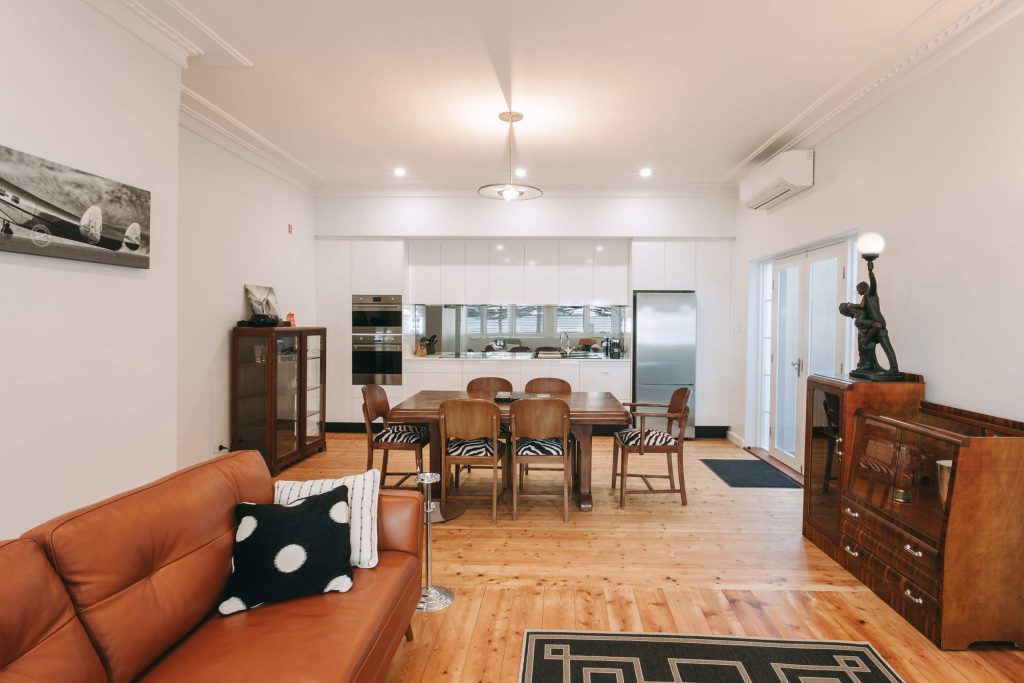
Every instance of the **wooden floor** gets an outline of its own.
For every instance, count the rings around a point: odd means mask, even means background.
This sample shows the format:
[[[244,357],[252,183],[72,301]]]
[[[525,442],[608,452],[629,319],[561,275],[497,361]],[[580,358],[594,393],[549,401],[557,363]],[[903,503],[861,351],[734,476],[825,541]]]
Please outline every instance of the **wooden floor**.
[[[907,681],[1024,681],[1024,651],[941,652],[854,578],[801,536],[801,490],[729,488],[699,461],[703,458],[752,458],[725,440],[702,440],[687,443],[685,464],[689,506],[681,506],[675,494],[630,497],[623,511],[610,488],[611,439],[594,438],[594,511],[584,514],[572,507],[568,524],[560,519],[560,473],[535,471],[528,477],[527,492],[550,492],[553,496],[521,499],[519,522],[513,523],[509,506],[500,506],[498,524],[491,524],[488,502],[466,502],[470,510],[460,519],[434,527],[434,581],[455,591],[454,606],[430,615],[417,613],[413,621],[415,640],[400,646],[387,680],[395,682],[467,681],[489,683],[517,680],[524,628],[579,629],[869,641]],[[282,472],[283,480],[333,477],[365,470],[365,436],[341,434],[329,436],[328,451]],[[477,471],[463,485],[490,492],[489,473]],[[664,459],[648,455],[650,473],[665,472]],[[410,469],[413,463],[392,455],[390,469]]]

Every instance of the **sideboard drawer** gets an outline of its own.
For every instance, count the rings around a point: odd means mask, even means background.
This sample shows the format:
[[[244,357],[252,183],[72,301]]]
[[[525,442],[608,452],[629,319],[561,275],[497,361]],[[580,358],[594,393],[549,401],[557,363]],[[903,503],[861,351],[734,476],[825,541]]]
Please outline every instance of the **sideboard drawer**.
[[[940,563],[940,554],[937,548],[929,541],[913,534],[892,524],[868,508],[859,504],[849,497],[844,497],[842,504],[842,520],[852,522],[869,534],[880,544],[892,547],[895,553],[893,557],[898,557],[923,571],[933,575],[937,574]],[[890,564],[903,564],[894,560]]]
[[[914,546],[911,540],[903,538],[887,541],[877,538],[873,532],[859,522],[844,515],[841,524],[841,536],[845,543],[852,542],[865,549],[875,557],[909,578],[934,596],[940,595],[940,582],[939,578],[940,566],[937,553],[927,546]]]

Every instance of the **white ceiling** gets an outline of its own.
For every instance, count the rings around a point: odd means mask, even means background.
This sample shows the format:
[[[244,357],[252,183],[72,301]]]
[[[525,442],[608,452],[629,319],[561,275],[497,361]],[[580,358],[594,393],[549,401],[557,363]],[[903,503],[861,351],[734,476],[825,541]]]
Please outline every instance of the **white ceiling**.
[[[743,164],[773,151],[884,72],[886,68],[976,4],[967,0],[667,0],[523,0],[515,4],[475,0],[305,0],[296,3],[244,0],[141,0],[147,8],[200,36],[203,55],[192,59],[182,79],[187,90],[258,135],[323,188],[355,192],[370,188],[442,188],[473,191],[481,184],[500,181],[507,172],[505,126],[496,116],[510,105],[526,117],[516,128],[516,165],[529,169],[529,182],[547,188],[615,193],[644,187],[681,188],[700,183],[734,182]],[[655,170],[650,181],[637,177],[642,165]],[[400,181],[391,173],[397,165],[409,170]]]

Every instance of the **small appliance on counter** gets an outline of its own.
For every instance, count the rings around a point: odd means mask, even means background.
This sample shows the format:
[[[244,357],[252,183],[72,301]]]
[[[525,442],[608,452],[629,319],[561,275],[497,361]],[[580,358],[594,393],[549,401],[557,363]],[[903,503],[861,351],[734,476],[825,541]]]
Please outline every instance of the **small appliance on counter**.
[[[606,357],[610,359],[618,359],[622,358],[622,340],[615,338],[604,338],[601,343],[602,348]]]

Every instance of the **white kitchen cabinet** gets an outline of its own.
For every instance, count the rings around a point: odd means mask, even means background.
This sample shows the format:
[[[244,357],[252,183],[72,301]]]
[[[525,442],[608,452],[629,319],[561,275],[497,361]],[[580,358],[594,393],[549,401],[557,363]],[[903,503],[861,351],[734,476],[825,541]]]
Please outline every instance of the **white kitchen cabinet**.
[[[730,361],[729,357],[731,318],[731,257],[732,243],[728,241],[710,241],[696,243],[697,342],[696,397],[695,424],[707,426],[724,426],[730,424]]]
[[[516,391],[524,391],[526,383],[535,378],[545,378],[550,377],[551,361],[536,359],[521,362],[520,379],[520,383],[514,387]]]
[[[633,241],[631,247],[631,258],[630,267],[633,290],[665,290],[665,242]]]
[[[625,305],[630,303],[629,284],[629,243],[621,240],[609,240],[596,243],[594,247],[593,290],[592,301],[593,305]]]
[[[432,240],[411,240],[408,244],[408,259],[409,285],[408,304],[427,304],[434,305],[442,303],[441,290],[441,242]]]
[[[466,243],[462,241],[441,241],[440,246],[441,270],[440,275],[440,304],[467,304],[466,295],[465,269],[466,265]]]
[[[356,240],[351,242],[351,286],[353,294],[374,294],[401,295],[405,294],[406,272],[405,243],[400,240]]]
[[[498,377],[506,379],[515,387],[520,385],[521,364],[529,361],[471,360],[462,362],[462,388],[464,391],[470,380],[482,377]]]
[[[664,289],[669,290],[696,290],[696,242],[670,241],[664,243]]]
[[[344,389],[351,382],[351,284],[350,280],[351,242],[344,240],[317,240],[315,244],[316,256],[316,323],[328,328],[326,347],[326,369],[329,382],[326,397],[326,422],[348,422],[351,403],[350,393]]]
[[[594,242],[581,240],[579,241],[564,241],[559,243],[559,261],[558,304],[575,306],[592,304],[594,289]]]
[[[413,396],[416,392],[429,390],[444,391],[459,391],[465,388],[462,379],[462,374],[459,362],[446,362],[439,372],[422,372],[404,373],[403,380],[406,398]]]
[[[580,391],[580,367],[581,361],[573,360],[551,360],[550,363],[549,376],[559,378],[568,382],[574,391]]]
[[[489,279],[490,297],[487,303],[498,304],[519,304],[524,303],[524,243],[520,241],[510,240],[491,241],[489,254],[490,264]]]
[[[631,370],[629,362],[614,361],[588,360],[580,362],[580,391],[591,392],[610,392],[621,401],[629,401],[632,392],[631,381]]]
[[[551,305],[558,302],[559,270],[559,254],[558,243],[553,241],[536,240],[524,242],[524,270],[523,303],[538,305]]]
[[[351,385],[349,389],[350,404],[349,411],[349,415],[347,421],[362,424],[364,421],[362,410],[362,385]],[[403,401],[405,397],[405,389],[404,385],[386,385],[382,387],[388,399],[389,404],[392,408]]]
[[[490,242],[481,240],[471,240],[465,242],[465,258],[464,275],[466,304],[482,304],[491,303],[490,298]]]

